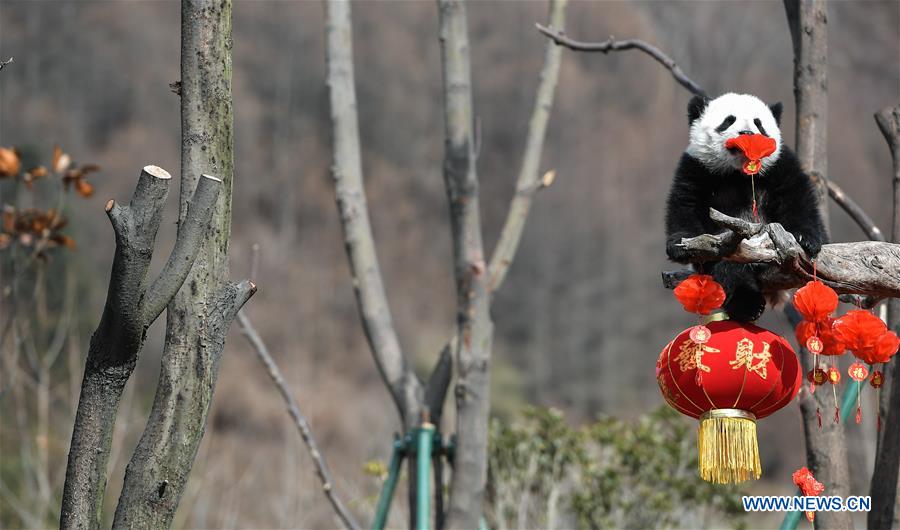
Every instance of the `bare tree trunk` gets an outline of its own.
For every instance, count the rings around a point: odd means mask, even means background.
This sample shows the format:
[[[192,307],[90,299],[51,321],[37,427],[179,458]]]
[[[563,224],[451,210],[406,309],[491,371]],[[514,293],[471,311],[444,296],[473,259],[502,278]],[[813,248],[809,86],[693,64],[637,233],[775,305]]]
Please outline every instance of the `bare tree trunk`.
[[[784,0],[794,51],[794,84],[796,107],[796,151],[802,166],[818,182],[819,204],[827,221],[827,190],[825,183],[827,175],[827,21],[825,0]],[[819,429],[817,410],[826,411],[833,407],[826,392],[811,393],[804,390],[801,394],[800,407],[804,425],[808,466],[825,487],[829,495],[849,496],[849,477],[847,453],[842,424],[826,421]],[[823,529],[853,527],[849,512],[819,512],[815,521],[816,528]],[[805,372],[814,368],[812,355],[803,350],[800,357]]]
[[[881,391],[880,413],[883,417],[883,431],[878,441],[873,475],[871,480],[870,493],[872,500],[872,509],[867,516],[868,528],[874,530],[884,528],[900,528],[900,512],[897,508],[900,503],[900,431],[900,386],[897,369],[898,362],[896,356],[885,366],[886,382]],[[893,166],[893,213],[892,240],[896,242],[900,241],[900,106],[882,109],[875,116],[876,121],[890,148]],[[888,326],[895,331],[900,330],[900,299],[893,298],[889,301],[888,312]]]
[[[181,190],[190,190],[196,187],[203,171],[212,170],[220,175],[223,191],[216,202],[209,233],[196,250],[196,261],[185,286],[168,305],[166,339],[156,396],[145,430],[128,466],[113,525],[117,528],[169,528],[177,508],[204,433],[228,328],[243,304],[256,290],[251,281],[228,282],[228,243],[230,235],[233,164],[233,118],[231,88],[231,1],[183,0],[182,5],[181,86],[182,147]],[[179,220],[185,219],[188,206],[183,192]],[[179,223],[179,236],[184,227]]]
[[[450,209],[454,263],[457,293],[457,344],[456,355],[457,377],[455,391],[457,411],[457,442],[447,524],[448,528],[476,528],[482,512],[487,466],[488,419],[490,408],[490,367],[493,326],[490,315],[490,281],[482,243],[473,125],[473,112],[469,47],[465,4],[458,0],[438,0],[444,91],[445,145],[444,176]]]

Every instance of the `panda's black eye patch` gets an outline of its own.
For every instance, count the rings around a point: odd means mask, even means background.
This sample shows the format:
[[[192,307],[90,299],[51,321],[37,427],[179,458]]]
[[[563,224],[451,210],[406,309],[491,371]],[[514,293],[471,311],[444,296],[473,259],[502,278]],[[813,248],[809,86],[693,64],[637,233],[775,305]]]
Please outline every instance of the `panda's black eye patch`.
[[[736,116],[730,115],[723,120],[723,121],[715,130],[718,134],[728,129],[736,120]]]
[[[759,118],[754,118],[754,123],[758,129],[759,133],[763,135],[768,136]]]

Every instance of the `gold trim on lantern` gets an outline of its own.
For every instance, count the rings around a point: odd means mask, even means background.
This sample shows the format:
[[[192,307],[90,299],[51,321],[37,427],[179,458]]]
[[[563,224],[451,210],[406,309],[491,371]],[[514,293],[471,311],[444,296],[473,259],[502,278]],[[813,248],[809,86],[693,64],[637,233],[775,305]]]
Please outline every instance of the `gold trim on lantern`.
[[[712,322],[729,320],[730,318],[727,313],[723,310],[716,310],[705,316],[701,320],[702,324],[704,325]]]
[[[744,410],[731,408],[725,408],[721,409],[713,409],[706,412],[700,416],[700,422],[708,419],[723,418],[739,418],[751,420],[755,422],[756,420],[756,416],[750,412]]]
[[[700,476],[706,481],[721,484],[739,483],[752,479],[758,479],[761,475],[761,470],[756,433],[756,417],[750,412],[738,409],[712,409],[701,415],[698,433],[698,445],[699,453],[698,464]]]

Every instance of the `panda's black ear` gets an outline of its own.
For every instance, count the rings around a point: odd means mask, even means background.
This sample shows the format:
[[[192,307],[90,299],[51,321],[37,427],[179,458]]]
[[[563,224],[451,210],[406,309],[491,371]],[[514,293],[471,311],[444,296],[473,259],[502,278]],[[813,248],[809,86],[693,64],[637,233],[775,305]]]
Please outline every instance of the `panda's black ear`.
[[[777,124],[780,128],[780,124],[783,110],[783,106],[781,102],[776,102],[776,103],[769,105],[770,110]]]
[[[687,109],[689,121],[690,125],[699,118],[707,106],[710,101],[708,97],[696,95],[689,101]]]

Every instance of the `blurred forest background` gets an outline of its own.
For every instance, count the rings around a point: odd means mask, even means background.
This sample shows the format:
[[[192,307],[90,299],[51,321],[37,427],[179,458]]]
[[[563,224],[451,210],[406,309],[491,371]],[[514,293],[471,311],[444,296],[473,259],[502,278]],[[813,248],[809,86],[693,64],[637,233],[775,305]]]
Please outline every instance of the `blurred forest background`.
[[[661,347],[693,320],[661,285],[659,272],[667,268],[663,239],[663,204],[675,163],[687,143],[686,92],[653,60],[637,52],[587,54],[565,51],[541,169],[557,169],[556,182],[538,195],[510,276],[492,306],[496,330],[493,398],[495,417],[510,421],[528,404],[563,410],[568,425],[578,425],[604,414],[631,419],[662,405],[652,368]],[[114,241],[102,208],[107,198],[127,199],[142,166],[153,163],[177,173],[179,165],[179,102],[168,86],[179,78],[179,3],[172,1],[1,1],[0,55],[16,59],[0,72],[0,146],[18,146],[26,157],[49,165],[55,143],[81,162],[99,163],[93,198],[70,200],[65,209],[77,250],[53,254],[48,262],[44,318],[24,324],[36,344],[48,344],[57,328],[64,330],[60,360],[30,379],[27,359],[13,359],[5,345],[0,402],[0,525],[18,525],[15,503],[57,502],[87,345],[104,303]],[[370,513],[381,482],[363,470],[367,461],[387,459],[398,418],[374,367],[357,315],[330,178],[330,126],[324,74],[324,20],[321,2],[257,0],[234,4],[235,179],[232,270],[237,277],[249,274],[252,245],[260,245],[259,292],[245,308],[280,363],[333,468],[340,489],[358,512]],[[424,374],[452,332],[455,304],[446,198],[441,175],[443,148],[437,14],[433,2],[374,1],[354,3],[354,43],[364,172],[378,250],[398,333]],[[178,527],[329,527],[335,524],[306,454],[276,392],[235,326],[227,345],[208,430],[176,521]],[[782,2],[574,2],[568,9],[567,34],[585,40],[637,37],[659,46],[712,94],[734,90],[785,103],[784,136],[793,145],[792,54]],[[829,4],[829,175],[867,209],[881,228],[890,224],[890,158],[871,115],[900,96],[900,3],[837,1]],[[479,165],[488,249],[498,236],[513,189],[546,42],[533,25],[546,20],[546,2],[477,2],[469,6],[475,104],[481,138]],[[119,415],[108,491],[117,496],[128,457],[143,428],[156,384],[163,331],[162,318],[151,331]],[[799,409],[793,404],[759,425],[765,481],[750,488],[771,495],[792,492],[790,473],[805,461]],[[853,494],[867,494],[874,449],[874,421],[848,425]],[[831,207],[832,238],[839,241],[864,239],[840,210]],[[42,465],[49,484],[29,486],[20,469],[26,456]],[[787,334],[781,315],[770,311],[761,324]],[[167,249],[174,239],[175,224],[166,223],[156,243]],[[393,522],[402,522],[403,500],[395,505]],[[166,219],[176,218],[173,190]]]

